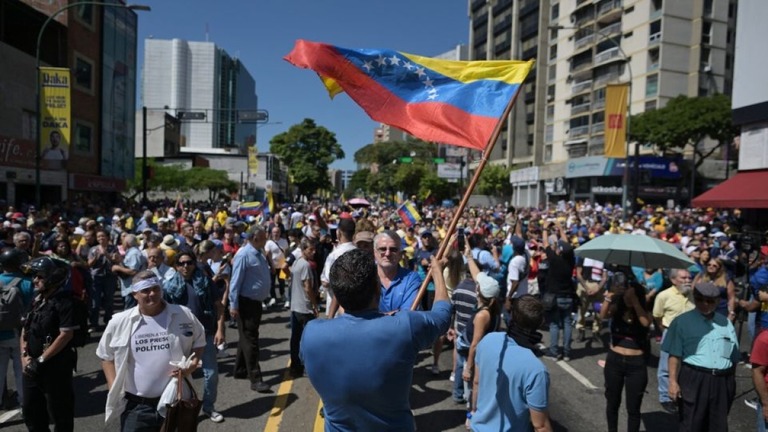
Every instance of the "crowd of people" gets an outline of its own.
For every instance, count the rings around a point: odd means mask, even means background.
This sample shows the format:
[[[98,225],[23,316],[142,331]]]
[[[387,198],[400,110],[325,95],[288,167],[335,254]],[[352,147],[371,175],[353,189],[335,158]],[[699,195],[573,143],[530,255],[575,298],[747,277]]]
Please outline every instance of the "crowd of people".
[[[579,354],[572,341],[606,336],[610,343],[604,366],[607,430],[618,431],[618,414],[624,389],[629,431],[639,431],[641,402],[647,386],[647,365],[653,340],[661,344],[658,374],[660,407],[679,416],[681,430],[727,430],[727,414],[735,397],[734,369],[746,351],[753,366],[758,424],[764,428],[768,410],[768,337],[759,330],[768,327],[768,250],[744,223],[739,211],[645,207],[624,219],[619,206],[567,202],[544,209],[501,206],[468,209],[458,215],[453,208],[418,205],[421,216],[415,223],[400,218],[394,208],[369,206],[355,208],[314,203],[290,205],[260,214],[245,214],[224,204],[168,202],[109,209],[82,207],[70,212],[7,208],[0,233],[0,278],[4,292],[17,292],[20,323],[6,328],[0,321],[0,370],[14,369],[16,394],[29,430],[46,430],[50,421],[61,431],[74,430],[74,394],[71,371],[75,366],[80,303],[86,304],[82,330],[99,341],[97,350],[107,382],[106,423],[119,422],[121,430],[159,430],[164,420],[157,407],[171,375],[181,380],[200,368],[203,373],[202,412],[214,423],[225,419],[216,409],[219,352],[225,348],[227,327],[238,331],[235,379],[248,379],[254,392],[270,392],[259,364],[259,329],[264,312],[280,309],[290,310],[290,375],[295,378],[307,375],[324,402],[322,413],[331,430],[415,430],[409,399],[413,367],[421,350],[432,349],[432,373],[441,374],[438,359],[446,346],[453,350],[453,401],[466,407],[468,430],[552,430],[548,416],[549,376],[543,355],[565,363]],[[686,269],[642,268],[577,258],[573,250],[597,237],[618,234],[647,235],[676,246],[695,263]],[[740,350],[733,324],[741,310],[748,314],[754,347]],[[193,355],[191,363],[180,369],[170,363]],[[450,244],[441,258],[437,257],[441,242]],[[737,290],[737,281],[748,281],[747,290]],[[423,293],[419,288],[428,276],[431,280]],[[548,344],[539,331],[549,328]],[[456,219],[457,230],[449,234],[448,227]]]

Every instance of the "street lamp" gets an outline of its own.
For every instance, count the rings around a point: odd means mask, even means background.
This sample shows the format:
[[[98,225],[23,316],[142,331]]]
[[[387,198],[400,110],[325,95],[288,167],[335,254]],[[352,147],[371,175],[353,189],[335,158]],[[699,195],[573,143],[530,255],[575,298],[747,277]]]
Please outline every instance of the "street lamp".
[[[613,39],[607,34],[598,29],[590,29],[593,33],[597,34],[617,47],[622,56],[625,60],[629,74],[629,79],[625,137],[626,153],[623,174],[623,181],[624,185],[622,189],[622,216],[623,222],[627,220],[629,211],[628,206],[629,170],[629,142],[632,89],[633,76],[630,57],[624,51],[620,43]],[[552,25],[547,28],[554,30],[581,30],[583,27]],[[639,166],[639,161],[635,160],[636,167]]]
[[[150,6],[145,5],[110,3],[94,1],[80,1],[82,2],[71,3],[60,8],[48,16],[38,32],[36,47],[35,88],[35,94],[37,117],[36,140],[35,173],[35,198],[37,206],[41,206],[41,183],[40,176],[42,152],[41,121],[42,121],[40,97],[40,49],[43,33],[50,22],[54,20],[56,16],[69,9],[78,6],[88,5],[110,7],[115,7],[141,11],[151,11]]]

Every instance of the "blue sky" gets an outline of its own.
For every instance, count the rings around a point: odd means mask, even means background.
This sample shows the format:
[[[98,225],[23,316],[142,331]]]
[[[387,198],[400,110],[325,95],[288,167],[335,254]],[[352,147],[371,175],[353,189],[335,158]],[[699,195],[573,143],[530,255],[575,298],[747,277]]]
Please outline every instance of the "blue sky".
[[[385,48],[428,56],[438,55],[468,41],[468,23],[467,0],[151,0],[133,0],[151,6],[152,12],[139,12],[139,64],[143,63],[143,47],[145,38],[166,39],[178,38],[193,41],[205,41],[207,25],[209,39],[232,55],[239,57],[255,79],[260,108],[269,111],[271,124],[262,125],[258,130],[258,151],[268,151],[269,139],[308,117],[335,133],[347,157],[333,164],[335,168],[354,169],[353,154],[360,148],[372,142],[373,130],[377,125],[345,95],[339,95],[332,102],[316,75],[312,71],[296,68],[282,59],[292,48],[296,39],[306,39],[351,48]]]

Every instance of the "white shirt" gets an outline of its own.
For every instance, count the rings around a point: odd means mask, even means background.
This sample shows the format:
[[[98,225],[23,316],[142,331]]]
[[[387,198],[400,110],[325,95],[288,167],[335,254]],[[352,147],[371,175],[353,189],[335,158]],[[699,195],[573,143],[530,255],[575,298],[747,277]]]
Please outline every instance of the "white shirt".
[[[126,392],[148,398],[160,397],[169,381],[174,367],[169,364],[172,359],[168,333],[169,317],[168,308],[154,317],[142,316],[130,340],[134,360],[133,367],[133,373],[128,374],[124,387]],[[139,377],[158,377],[155,379],[135,379]]]
[[[143,319],[137,306],[114,315],[108,324],[99,342],[96,352],[97,356],[103,360],[115,362],[116,376],[112,387],[108,393],[105,410],[105,423],[109,426],[112,421],[119,420],[120,415],[124,411],[126,402],[124,396],[128,374],[136,374],[131,366],[134,362],[131,350],[131,339]],[[189,356],[194,349],[201,348],[206,344],[204,328],[187,307],[179,305],[167,304],[166,308],[170,317],[168,327],[168,340],[170,345],[171,359],[180,360],[184,355]],[[153,377],[143,374],[144,379],[158,379],[166,377]]]
[[[279,265],[285,258],[284,252],[287,248],[288,244],[286,240],[281,237],[277,242],[272,239],[268,240],[265,245],[265,250],[269,253],[271,258],[274,265]]]
[[[513,282],[519,281],[518,287],[512,297],[515,298],[528,294],[528,278],[526,272],[526,268],[528,268],[528,272],[530,272],[529,266],[527,264],[527,256],[519,255],[515,255],[510,261],[508,268],[507,286],[509,291]]]

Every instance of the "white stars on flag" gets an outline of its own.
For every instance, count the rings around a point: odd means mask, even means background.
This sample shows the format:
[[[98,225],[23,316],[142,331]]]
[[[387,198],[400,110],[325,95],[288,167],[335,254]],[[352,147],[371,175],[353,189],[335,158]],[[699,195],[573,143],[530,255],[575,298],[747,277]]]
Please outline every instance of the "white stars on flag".
[[[394,53],[390,56],[386,58],[383,54],[379,54],[376,58],[361,58],[362,64],[361,68],[373,76],[382,76],[385,72],[385,68],[392,68],[386,73],[402,74],[406,79],[410,74],[414,74],[417,81],[424,85],[426,92],[426,100],[434,100],[438,98],[438,91],[435,85],[435,81],[428,76],[427,69],[411,62]],[[404,69],[405,73],[399,69]]]

